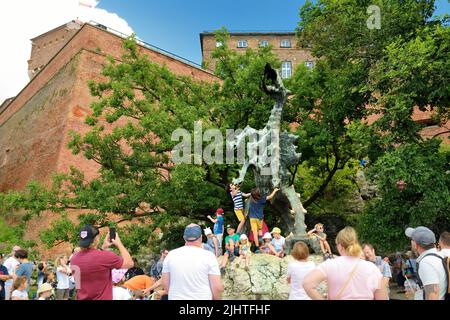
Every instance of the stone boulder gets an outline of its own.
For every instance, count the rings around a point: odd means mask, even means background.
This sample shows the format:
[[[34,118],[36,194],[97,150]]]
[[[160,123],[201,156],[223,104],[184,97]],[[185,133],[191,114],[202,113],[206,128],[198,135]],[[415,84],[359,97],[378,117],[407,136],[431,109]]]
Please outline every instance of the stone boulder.
[[[222,296],[224,300],[287,300],[289,295],[290,286],[287,282],[287,269],[288,263],[294,260],[291,255],[281,259],[271,255],[263,254],[254,254],[251,258],[251,262],[248,271],[245,267],[245,263],[243,260],[238,266],[238,258],[227,264],[226,272],[222,279],[225,289]],[[312,255],[308,258],[317,265],[323,261],[322,257],[318,255]],[[322,294],[326,294],[327,290],[325,283],[320,285],[319,290]]]

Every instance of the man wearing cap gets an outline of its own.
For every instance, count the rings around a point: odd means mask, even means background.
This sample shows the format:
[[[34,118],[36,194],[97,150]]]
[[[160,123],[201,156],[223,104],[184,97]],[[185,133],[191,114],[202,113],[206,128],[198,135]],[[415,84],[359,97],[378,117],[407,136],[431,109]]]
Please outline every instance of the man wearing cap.
[[[446,274],[442,262],[442,257],[438,252],[435,245],[436,241],[435,234],[428,228],[421,226],[416,228],[407,228],[405,232],[406,236],[411,239],[411,244],[412,250],[418,254],[417,263],[420,290],[415,293],[415,300],[443,300],[447,289],[447,283]]]
[[[71,258],[71,266],[76,282],[79,287],[77,290],[77,300],[113,300],[112,273],[110,272],[114,269],[128,269],[134,266],[132,258],[127,250],[123,245],[117,233],[115,239],[110,239],[109,232],[106,236],[101,250],[96,249],[99,243],[99,230],[91,225],[86,225],[80,230],[79,239],[79,247],[82,249]],[[120,257],[112,252],[107,250],[112,244],[120,251]]]
[[[164,261],[161,280],[165,291],[168,292],[168,300],[216,300],[220,299],[223,288],[219,266],[216,257],[209,251],[203,249],[202,236],[202,230],[200,226],[196,224],[190,224],[185,229],[184,234],[185,246],[174,250],[170,251]]]
[[[17,267],[20,265],[20,261],[17,259],[16,254],[17,251],[21,250],[21,247],[17,246],[13,246],[12,253],[10,257],[6,259],[3,265],[7,268],[8,274],[10,275],[10,279],[5,282],[5,300],[9,300],[10,298],[11,289],[13,284],[13,281]]]

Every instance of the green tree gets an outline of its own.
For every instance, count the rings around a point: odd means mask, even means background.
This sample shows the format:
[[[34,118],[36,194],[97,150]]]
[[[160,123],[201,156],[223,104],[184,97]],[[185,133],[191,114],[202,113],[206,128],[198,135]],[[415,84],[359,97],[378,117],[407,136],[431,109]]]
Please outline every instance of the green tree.
[[[136,41],[132,37],[124,42],[125,52],[119,63],[110,57],[102,72],[106,81],[88,82],[92,96],[98,98],[92,105],[92,114],[85,121],[92,128],[84,136],[72,131],[69,147],[74,154],[81,154],[100,165],[99,176],[87,182],[82,171],[72,167],[69,173],[55,175],[52,188],[46,188],[35,182],[30,183],[24,191],[0,195],[0,203],[4,212],[16,209],[25,209],[24,221],[46,210],[59,214],[59,218],[41,236],[41,240],[49,246],[64,242],[76,243],[78,228],[86,222],[102,227],[132,220],[147,224],[124,229],[124,242],[129,244],[132,250],[147,244],[155,228],[160,227],[164,235],[163,239],[168,245],[176,243],[181,239],[179,222],[181,215],[191,221],[207,222],[206,216],[225,203],[231,208],[231,202],[224,191],[228,180],[238,167],[205,163],[203,159],[200,164],[172,164],[169,154],[179,141],[172,141],[172,133],[180,127],[194,133],[194,122],[201,122],[204,131],[210,128],[220,128],[225,136],[225,130],[265,121],[262,116],[270,113],[272,101],[258,88],[266,62],[277,63],[273,54],[267,48],[257,52],[249,51],[244,55],[235,55],[224,46],[216,55],[230,66],[218,62],[218,72],[225,75],[222,80],[218,78],[216,82],[200,82],[186,76],[175,75],[164,66],[160,66],[148,60],[147,56],[139,54]],[[89,213],[79,214],[77,223],[68,219],[66,213],[68,209],[79,209]],[[120,216],[119,220],[110,220],[110,212]],[[260,111],[254,114],[250,104]],[[105,123],[112,124],[112,129],[108,130]],[[175,236],[173,230],[177,230],[176,239],[166,239]],[[205,147],[210,142],[202,142]],[[226,36],[224,31],[219,36]]]
[[[379,159],[375,165],[369,169],[369,176],[376,181],[379,188],[379,197],[371,201],[358,223],[359,229],[364,240],[377,244],[379,248],[385,251],[396,251],[409,245],[409,241],[404,234],[406,228],[422,225],[431,227],[438,234],[450,228],[450,177],[449,173],[450,165],[450,152],[439,152],[439,141],[434,139],[419,144],[415,143],[404,144],[393,151],[387,153]],[[397,185],[401,179],[406,183],[403,190]]]

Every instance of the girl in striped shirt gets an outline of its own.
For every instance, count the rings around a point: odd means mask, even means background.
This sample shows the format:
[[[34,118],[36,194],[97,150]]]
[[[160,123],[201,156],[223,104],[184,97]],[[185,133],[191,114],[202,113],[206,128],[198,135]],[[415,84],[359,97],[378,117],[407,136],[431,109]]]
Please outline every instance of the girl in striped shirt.
[[[239,186],[238,185],[230,184],[229,186],[230,194],[234,203],[234,211],[238,219],[239,223],[237,230],[237,232],[239,235],[245,223],[244,208],[243,201],[243,197],[248,197],[251,195],[249,194],[243,193],[239,190]]]

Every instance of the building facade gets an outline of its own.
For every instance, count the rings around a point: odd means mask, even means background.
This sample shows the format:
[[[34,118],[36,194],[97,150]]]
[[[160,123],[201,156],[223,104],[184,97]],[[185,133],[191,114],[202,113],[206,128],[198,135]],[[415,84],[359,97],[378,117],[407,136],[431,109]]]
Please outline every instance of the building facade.
[[[87,174],[86,178],[92,178],[97,174],[98,166],[95,162],[87,160],[81,155],[74,156],[67,147],[71,129],[83,134],[90,129],[85,123],[85,117],[91,113],[90,105],[94,101],[87,84],[88,80],[102,80],[102,69],[109,55],[119,60],[124,51],[123,46],[124,38],[102,27],[86,23],[70,22],[31,40],[33,47],[29,61],[30,81],[17,96],[2,103],[0,110],[0,192],[23,189],[32,179],[45,184],[51,183],[51,175],[55,172],[68,172],[71,165],[75,164]],[[219,81],[212,73],[190,62],[153,48],[142,43],[138,47],[140,52],[148,56],[149,60],[158,64],[167,66],[172,72],[205,81]]]
[[[231,32],[227,45],[229,48],[242,53],[249,48],[256,49],[260,47],[272,46],[272,51],[275,53],[282,63],[280,72],[283,78],[290,78],[299,64],[303,64],[309,68],[313,68],[315,60],[308,49],[298,48],[298,44],[295,32]],[[214,72],[216,64],[212,57],[212,53],[216,48],[222,44],[217,42],[213,32],[202,32],[200,36],[203,64],[206,68]]]
[[[259,47],[271,45],[273,51],[282,63],[280,73],[283,78],[290,78],[298,65],[303,64],[310,69],[314,67],[316,59],[311,54],[310,50],[306,48],[299,48],[295,32],[229,32],[230,36],[227,43],[228,48],[243,53],[249,48],[254,49],[258,49]],[[426,138],[439,137],[446,144],[450,144],[449,134],[450,128],[450,120],[443,124],[436,123],[433,116],[435,112],[427,111],[421,111],[416,107],[413,114],[413,120],[425,126],[421,133],[422,137]],[[212,57],[212,53],[216,48],[223,44],[216,41],[214,32],[205,31],[200,34],[200,39],[202,54],[203,66],[214,73],[216,63]],[[382,115],[372,115],[366,120],[370,124],[379,119]]]

